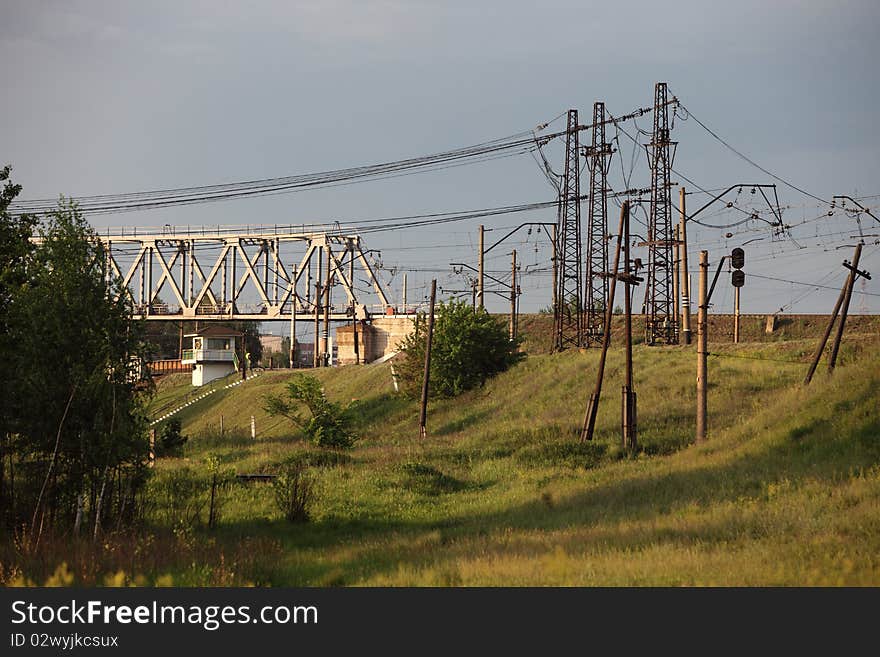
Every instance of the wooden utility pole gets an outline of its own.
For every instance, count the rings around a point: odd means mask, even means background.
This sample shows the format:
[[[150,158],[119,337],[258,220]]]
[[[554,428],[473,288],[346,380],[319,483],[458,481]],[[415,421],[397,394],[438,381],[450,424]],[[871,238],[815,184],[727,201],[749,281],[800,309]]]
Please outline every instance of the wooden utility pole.
[[[326,247],[326,264],[324,294],[324,318],[322,342],[322,366],[327,366],[331,363],[332,355],[330,352],[329,338],[330,318],[330,299],[332,283],[331,280],[331,255],[329,242]]]
[[[558,263],[557,224],[553,224],[552,229],[552,284],[553,288],[552,297],[552,304],[554,315],[554,325],[555,327],[558,319],[559,306],[558,295]]]
[[[477,298],[478,306],[480,309],[484,308],[484,229],[484,225],[479,225],[479,254],[478,267]]]
[[[858,267],[862,248],[862,244],[860,242],[856,247],[852,263],[850,267],[850,272],[846,282],[845,291],[845,295],[840,313],[841,313],[840,319],[828,364],[828,372],[831,373],[835,367],[839,349],[845,326],[852,294],[856,278],[860,275],[858,271]]]
[[[292,265],[291,292],[291,309],[290,332],[289,357],[289,368],[295,368],[296,356],[296,313],[297,309],[296,280],[296,265]]]
[[[617,275],[621,251],[624,225],[629,213],[629,201],[624,201],[621,210],[618,238],[613,269],[610,273],[611,281],[605,319],[602,349],[600,356],[596,383],[594,391],[590,397],[585,416],[581,434],[581,441],[592,440],[604,374],[605,364],[608,349],[610,345],[611,335],[611,324],[613,313],[613,302],[616,290]]]
[[[808,385],[811,381],[822,355],[845,297],[848,284],[848,279],[842,288],[831,315],[826,329],[814,355],[803,384]]]
[[[516,291],[516,265],[516,257],[517,253],[515,249],[512,252],[512,272],[510,298],[510,309],[509,332],[509,337],[512,342],[516,337],[516,302],[517,298]]]
[[[706,441],[707,415],[707,316],[708,309],[707,290],[708,266],[708,251],[700,251],[699,274],[698,325],[697,352],[697,372],[696,381],[697,387],[696,442],[702,442]]]
[[[673,316],[676,320],[681,317],[680,310],[680,297],[681,285],[680,281],[681,277],[680,272],[680,224],[675,224],[673,231],[674,238],[673,255]],[[681,341],[681,331],[679,331],[679,344]]]
[[[436,278],[431,282],[431,288],[427,329],[424,370],[421,396],[419,422],[419,430],[420,438],[426,438],[426,412],[428,397],[429,385],[430,363],[434,321],[434,314],[436,295]]]
[[[318,258],[315,273],[314,321],[314,334],[313,357],[313,367],[316,368],[319,366],[319,343],[320,329],[319,325],[320,317],[321,281],[322,259],[322,248],[318,246],[317,251]]]
[[[625,382],[622,392],[622,441],[624,450],[635,452],[637,448],[637,397],[633,387],[632,336],[632,319],[631,296],[634,287],[639,281],[631,274],[630,265],[630,246],[629,213],[627,208],[624,229],[624,242],[625,324],[625,345],[626,367]]]
[[[681,268],[680,283],[682,296],[681,305],[682,332],[683,336],[684,344],[689,345],[691,341],[690,300],[690,275],[688,269],[688,256],[686,223],[687,219],[686,210],[686,196],[685,187],[680,187],[680,227],[679,234],[681,254]]]

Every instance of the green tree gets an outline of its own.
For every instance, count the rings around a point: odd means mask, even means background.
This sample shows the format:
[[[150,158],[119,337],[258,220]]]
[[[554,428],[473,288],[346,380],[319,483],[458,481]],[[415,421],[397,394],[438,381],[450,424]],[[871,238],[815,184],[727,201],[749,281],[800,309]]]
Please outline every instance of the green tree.
[[[319,447],[332,448],[352,448],[357,438],[352,428],[353,420],[350,407],[344,408],[338,403],[329,401],[325,395],[320,381],[311,375],[297,374],[288,384],[288,399],[273,394],[264,398],[264,408],[270,416],[281,416],[287,418],[302,430],[309,440]],[[297,412],[295,402],[301,402],[309,412],[311,417],[306,417]]]
[[[0,357],[5,365],[6,375],[0,378],[0,522],[10,519],[12,495],[8,481],[7,473],[12,464],[13,448],[14,419],[17,413],[13,397],[17,386],[14,374],[9,370],[16,348],[16,339],[10,329],[9,315],[15,295],[24,287],[28,279],[27,265],[34,248],[31,238],[37,221],[33,215],[13,215],[8,212],[8,207],[21,191],[21,186],[10,182],[11,167],[5,166],[0,171],[0,181],[3,185],[0,195]]]
[[[29,522],[36,542],[43,526],[72,526],[78,530],[86,521],[92,524],[96,535],[105,521],[123,522],[133,509],[135,494],[146,478],[147,425],[139,379],[145,355],[144,323],[133,321],[131,298],[123,292],[121,281],[110,274],[106,253],[97,236],[72,203],[61,202],[39,229],[39,242],[27,261],[28,281],[14,294],[7,320],[16,348],[4,355],[13,368],[15,384],[12,399],[16,409],[12,427],[16,434],[17,472],[28,472],[17,493],[19,519]]]
[[[523,356],[518,352],[519,340],[510,341],[506,326],[483,309],[474,311],[468,303],[453,300],[439,305],[436,311],[431,357],[430,390],[441,396],[453,396],[483,384],[488,378],[507,369]],[[423,374],[427,329],[427,323],[423,315],[415,319],[414,331],[402,342],[401,349],[405,356],[398,367],[399,377],[407,394],[414,397],[420,391]]]

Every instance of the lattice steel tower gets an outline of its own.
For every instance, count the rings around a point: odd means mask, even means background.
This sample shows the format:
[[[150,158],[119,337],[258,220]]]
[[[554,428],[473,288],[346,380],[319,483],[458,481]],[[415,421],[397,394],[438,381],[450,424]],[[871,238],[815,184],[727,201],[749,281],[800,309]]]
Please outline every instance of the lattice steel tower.
[[[556,349],[563,350],[570,346],[580,347],[583,343],[583,319],[580,208],[578,111],[571,108],[568,112],[564,177],[558,203],[557,256],[557,269]]]
[[[587,235],[586,279],[585,286],[585,320],[584,329],[586,345],[592,342],[601,343],[604,331],[605,314],[608,303],[608,255],[607,224],[607,177],[612,155],[611,145],[605,141],[605,107],[603,102],[595,102],[593,108],[593,122],[592,145],[586,148],[587,165],[590,173],[590,184],[588,200],[589,220]]]
[[[651,174],[651,198],[647,240],[648,256],[646,311],[646,343],[650,345],[657,344],[678,344],[678,321],[674,313],[673,280],[673,253],[674,237],[672,225],[671,194],[671,183],[670,174],[677,144],[669,139],[670,134],[666,83],[659,82],[655,86],[654,118],[652,140],[646,147]]]

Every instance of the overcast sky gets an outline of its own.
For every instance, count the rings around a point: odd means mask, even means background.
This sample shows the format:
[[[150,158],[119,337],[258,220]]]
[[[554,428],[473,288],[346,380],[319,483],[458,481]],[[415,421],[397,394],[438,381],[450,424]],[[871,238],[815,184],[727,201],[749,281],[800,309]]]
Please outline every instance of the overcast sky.
[[[124,192],[275,177],[418,156],[528,130],[575,107],[587,118],[596,99],[618,115],[653,103],[653,83],[663,79],[693,114],[761,166],[824,200],[837,193],[857,196],[880,217],[880,137],[877,128],[880,2],[865,1],[609,2],[430,1],[146,2],[4,1],[0,7],[0,57],[5,65],[0,127],[1,163],[10,163],[24,199]],[[555,194],[532,158],[528,155],[447,171],[271,197],[93,218],[96,227],[123,225],[285,223],[361,219],[552,200]],[[780,184],[786,223],[808,222],[792,231],[793,239],[772,239],[756,222],[728,239],[725,230],[693,230],[694,250],[708,247],[712,261],[750,238],[748,273],[839,287],[843,279],[842,259],[850,256],[858,225],[842,212],[814,222],[828,207]],[[432,275],[447,289],[462,288],[462,277],[417,270],[448,268],[449,261],[475,262],[476,222],[374,236],[366,246],[382,250],[385,280],[399,286],[400,272],[409,268],[410,298],[421,296]],[[672,135],[680,143],[674,168],[707,190],[741,182],[775,182],[718,143],[682,112]],[[743,292],[743,312],[829,312],[838,292],[750,277]],[[517,248],[525,268],[545,265],[549,250],[536,237],[523,234],[497,253],[491,267],[506,268],[511,248]],[[550,303],[549,276],[525,276],[522,310],[533,311]],[[862,216],[866,245],[862,264],[878,273],[878,221]],[[853,298],[853,311],[880,311],[880,288],[870,283]],[[554,211],[483,220],[496,229],[526,221],[554,221]],[[621,188],[621,161],[628,171],[632,145],[621,138],[611,185]],[[632,186],[649,186],[644,157],[636,163]],[[717,293],[716,310],[729,311],[732,296],[728,285]],[[706,220],[722,224],[740,218],[731,210]],[[561,169],[561,151],[547,149],[556,169]],[[500,298],[491,305],[500,312],[506,307]],[[650,131],[649,115],[638,126]]]

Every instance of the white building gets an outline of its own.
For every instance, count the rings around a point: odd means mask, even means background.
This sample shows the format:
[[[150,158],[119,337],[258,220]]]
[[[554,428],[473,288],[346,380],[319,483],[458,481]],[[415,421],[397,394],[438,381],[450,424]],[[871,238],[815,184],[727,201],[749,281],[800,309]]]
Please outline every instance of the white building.
[[[192,375],[192,386],[201,386],[214,380],[224,377],[239,370],[239,364],[235,349],[236,343],[244,334],[225,327],[210,326],[198,332],[184,336],[193,338],[192,349],[183,351],[182,364],[193,366]]]

